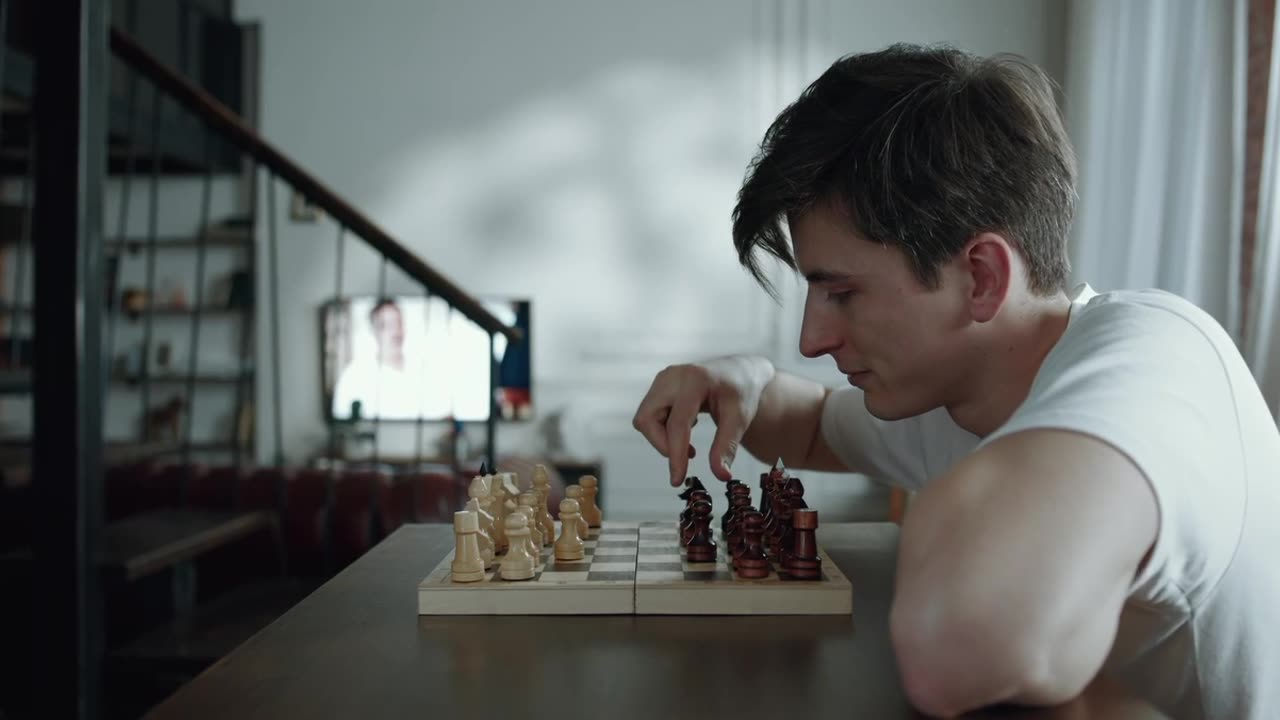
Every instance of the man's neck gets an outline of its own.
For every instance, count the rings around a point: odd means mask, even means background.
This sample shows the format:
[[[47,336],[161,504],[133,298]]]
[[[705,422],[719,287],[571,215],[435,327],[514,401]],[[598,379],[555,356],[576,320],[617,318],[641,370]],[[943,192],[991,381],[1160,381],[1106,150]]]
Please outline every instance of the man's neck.
[[[962,428],[980,437],[984,437],[1002,426],[1024,401],[1045,358],[1059,340],[1067,328],[1071,304],[1064,294],[1027,303],[1021,311],[1011,312],[996,321],[1003,325],[993,328],[988,343],[975,355],[978,359],[970,368],[965,384],[969,391],[964,398],[947,406],[950,417]]]

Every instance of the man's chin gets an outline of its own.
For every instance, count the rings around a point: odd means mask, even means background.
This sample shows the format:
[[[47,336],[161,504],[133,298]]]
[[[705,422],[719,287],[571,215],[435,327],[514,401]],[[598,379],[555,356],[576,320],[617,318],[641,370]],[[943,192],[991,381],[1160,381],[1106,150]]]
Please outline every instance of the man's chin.
[[[874,398],[869,394],[864,394],[864,405],[869,414],[882,421],[895,421],[913,417],[923,413],[912,409],[883,402],[881,398]]]

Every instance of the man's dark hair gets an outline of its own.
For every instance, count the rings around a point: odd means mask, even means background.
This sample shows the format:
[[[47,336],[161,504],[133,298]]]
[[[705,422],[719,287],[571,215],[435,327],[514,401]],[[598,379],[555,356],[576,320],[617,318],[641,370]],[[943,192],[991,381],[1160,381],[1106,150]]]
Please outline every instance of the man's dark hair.
[[[979,232],[997,232],[1010,241],[1027,263],[1031,289],[1047,295],[1064,287],[1070,268],[1065,244],[1075,205],[1075,158],[1054,99],[1052,81],[1038,68],[1015,56],[978,57],[947,46],[925,47],[899,44],[874,53],[849,55],[837,61],[773,121],[747,173],[733,213],[733,237],[740,261],[764,288],[776,295],[755,253],[758,247],[794,269],[796,265],[781,225],[783,218],[794,219],[816,205],[829,202],[847,217],[853,230],[868,240],[901,249],[923,286],[937,288],[940,268]]]

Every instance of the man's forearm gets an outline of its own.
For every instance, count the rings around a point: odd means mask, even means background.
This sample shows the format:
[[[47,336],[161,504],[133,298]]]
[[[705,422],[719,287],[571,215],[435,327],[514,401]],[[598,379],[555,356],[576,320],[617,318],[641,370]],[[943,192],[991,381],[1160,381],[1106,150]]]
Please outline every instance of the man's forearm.
[[[823,405],[829,390],[816,382],[775,370],[773,376],[764,389],[754,418],[743,438],[743,446],[761,462],[772,463],[779,458],[790,468],[806,468],[819,434]]]

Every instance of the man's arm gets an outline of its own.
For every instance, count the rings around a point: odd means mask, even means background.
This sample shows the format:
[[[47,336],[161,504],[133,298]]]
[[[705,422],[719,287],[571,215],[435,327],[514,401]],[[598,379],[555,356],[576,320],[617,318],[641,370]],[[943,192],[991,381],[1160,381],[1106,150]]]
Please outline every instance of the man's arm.
[[[1053,705],[1076,696],[1098,672],[1113,642],[1125,593],[1157,535],[1158,507],[1150,485],[1129,458],[1100,440],[1068,431],[1030,430],[1000,438],[958,464],[919,493],[903,528],[890,630],[905,688],[914,706],[929,714],[949,715],[1000,702]]]
[[[770,464],[780,457],[788,468],[835,472],[851,471],[828,446],[820,429],[824,404],[831,390],[815,382],[775,370],[773,378],[764,389],[756,415],[742,439],[742,444],[758,460]]]
[[[754,356],[728,356],[699,363],[667,367],[656,376],[633,418],[633,425],[669,462],[672,486],[680,484],[695,453],[690,443],[691,431],[700,412],[710,413],[717,427],[708,460],[713,473],[723,481],[731,478],[730,466],[744,437],[749,452],[768,463],[782,457],[787,466],[840,472],[847,469],[821,438],[821,416],[828,390],[817,383],[776,371],[766,358]]]

